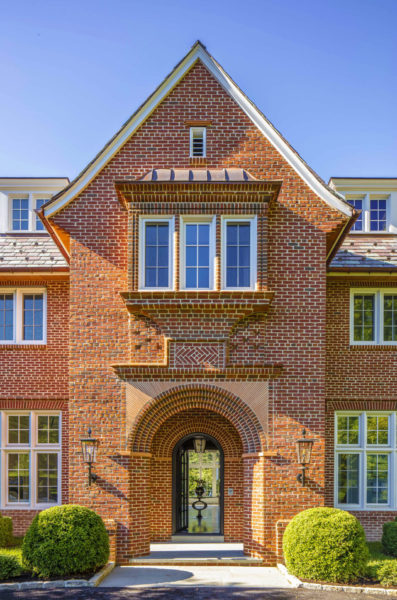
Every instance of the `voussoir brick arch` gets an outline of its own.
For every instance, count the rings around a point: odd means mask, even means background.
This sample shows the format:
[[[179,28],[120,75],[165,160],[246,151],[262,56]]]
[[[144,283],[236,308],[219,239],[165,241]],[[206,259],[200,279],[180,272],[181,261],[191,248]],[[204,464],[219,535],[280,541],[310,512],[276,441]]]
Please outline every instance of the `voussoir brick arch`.
[[[165,421],[174,415],[182,411],[200,409],[212,411],[221,415],[231,422],[239,433],[244,453],[255,453],[261,451],[265,438],[265,434],[258,419],[250,407],[235,395],[216,386],[207,384],[179,386],[160,394],[145,407],[137,417],[129,436],[130,447],[133,452],[150,452],[154,435]]]
[[[166,420],[158,430],[154,436],[151,451],[153,457],[157,457],[170,458],[176,445],[180,440],[189,435],[195,433],[200,433],[209,435],[216,439],[220,445],[223,451],[225,459],[234,458],[232,459],[240,458],[243,452],[243,448],[241,439],[234,425],[227,419],[218,413],[209,410],[195,409],[180,412]]]

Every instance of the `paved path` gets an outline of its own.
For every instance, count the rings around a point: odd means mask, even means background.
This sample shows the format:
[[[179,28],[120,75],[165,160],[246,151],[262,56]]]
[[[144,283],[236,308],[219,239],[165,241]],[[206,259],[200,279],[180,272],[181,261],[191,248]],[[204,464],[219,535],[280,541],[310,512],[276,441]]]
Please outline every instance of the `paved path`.
[[[186,587],[175,588],[151,588],[147,589],[131,588],[83,588],[72,590],[61,589],[57,590],[47,590],[12,592],[1,592],[1,600],[247,600],[359,600],[362,595],[339,592],[324,592],[295,589],[280,589],[224,588],[219,587],[213,588]],[[388,597],[373,593],[375,594],[365,594],[365,600],[380,600]]]

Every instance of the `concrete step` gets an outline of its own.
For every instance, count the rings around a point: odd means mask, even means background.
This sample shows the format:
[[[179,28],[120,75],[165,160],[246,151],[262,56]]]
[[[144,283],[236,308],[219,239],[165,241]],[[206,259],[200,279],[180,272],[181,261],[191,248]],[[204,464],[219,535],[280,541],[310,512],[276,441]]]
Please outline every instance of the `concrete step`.
[[[219,543],[219,540],[205,543],[202,540],[193,542],[193,540],[179,542],[173,541],[170,543],[154,543],[150,546],[151,551],[149,555],[131,558],[128,563],[135,566],[167,566],[263,566],[263,559],[252,558],[243,554],[243,544]]]
[[[149,556],[146,558],[141,557],[129,559],[129,564],[133,566],[214,566],[234,566],[257,567],[263,566],[263,560],[249,557],[234,557],[236,558],[228,557],[222,558],[204,557],[186,558],[182,557],[168,558],[151,558]]]

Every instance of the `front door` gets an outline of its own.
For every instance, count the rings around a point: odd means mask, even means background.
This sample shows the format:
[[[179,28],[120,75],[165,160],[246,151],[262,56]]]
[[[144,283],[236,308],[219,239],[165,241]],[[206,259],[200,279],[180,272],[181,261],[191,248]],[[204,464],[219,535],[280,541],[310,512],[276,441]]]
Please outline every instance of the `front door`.
[[[174,514],[174,533],[195,534],[222,534],[223,530],[223,453],[221,447],[213,437],[200,434],[195,434],[182,439],[177,445],[174,451],[174,496],[173,500]],[[205,443],[196,444],[194,440],[198,438],[205,439]]]

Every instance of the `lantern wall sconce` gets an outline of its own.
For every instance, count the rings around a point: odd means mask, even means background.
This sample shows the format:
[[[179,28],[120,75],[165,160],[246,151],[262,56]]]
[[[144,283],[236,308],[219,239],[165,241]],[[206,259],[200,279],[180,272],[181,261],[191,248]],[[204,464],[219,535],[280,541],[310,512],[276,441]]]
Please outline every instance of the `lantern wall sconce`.
[[[193,438],[193,441],[195,452],[199,454],[204,453],[206,445],[206,440],[203,436],[198,436]]]
[[[100,442],[96,439],[91,437],[91,427],[88,430],[88,438],[81,438],[82,453],[84,462],[88,465],[89,472],[88,473],[88,483],[91,487],[91,483],[96,481],[98,476],[92,472],[92,465],[96,462],[97,454],[97,450]]]
[[[306,484],[306,470],[311,461],[312,448],[314,443],[314,439],[306,439],[306,431],[307,430],[303,429],[302,434],[302,438],[296,441],[296,446],[298,462],[301,466],[302,472],[297,475],[297,479],[304,487]]]

